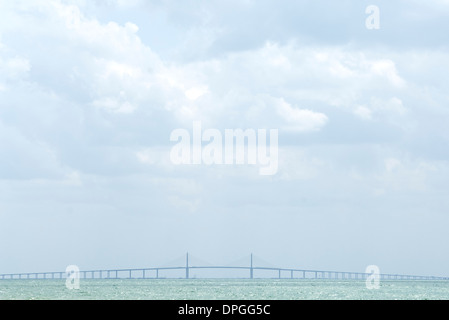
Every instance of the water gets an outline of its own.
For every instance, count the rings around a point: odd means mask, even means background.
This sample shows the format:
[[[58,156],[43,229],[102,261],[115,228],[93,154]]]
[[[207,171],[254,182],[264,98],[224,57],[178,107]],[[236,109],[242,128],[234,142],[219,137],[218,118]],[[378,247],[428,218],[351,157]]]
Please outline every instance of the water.
[[[0,280],[0,300],[61,300],[195,300],[339,300],[444,300],[449,299],[449,281],[382,281],[378,290],[368,290],[363,281],[352,280],[348,281],[330,280],[270,279],[243,279],[239,280],[231,279],[144,279],[116,279],[112,280],[88,279],[81,279],[80,290],[68,290],[65,286],[65,280]]]

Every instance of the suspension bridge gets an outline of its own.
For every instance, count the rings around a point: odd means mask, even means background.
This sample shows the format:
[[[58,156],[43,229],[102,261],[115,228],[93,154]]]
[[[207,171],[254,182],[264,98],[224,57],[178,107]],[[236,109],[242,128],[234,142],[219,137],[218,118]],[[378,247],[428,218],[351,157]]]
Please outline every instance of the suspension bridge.
[[[187,253],[185,257],[185,264],[177,266],[138,268],[110,269],[80,270],[78,276],[82,279],[153,279],[180,278],[191,279],[191,272],[196,271],[207,270],[211,271],[220,270],[232,270],[241,272],[245,275],[237,278],[261,278],[263,273],[267,278],[266,271],[270,274],[269,278],[286,279],[318,279],[341,280],[364,280],[373,275],[372,273],[324,270],[299,269],[295,268],[284,268],[269,266],[256,266],[254,263],[254,257],[252,253],[247,265],[228,266],[226,265],[192,265],[189,261],[189,254]],[[12,273],[6,274],[0,274],[0,280],[27,280],[66,279],[72,275],[64,271],[58,271],[56,272]],[[449,277],[381,273],[377,276],[379,280],[449,280]],[[173,271],[176,271],[174,276],[169,273]]]

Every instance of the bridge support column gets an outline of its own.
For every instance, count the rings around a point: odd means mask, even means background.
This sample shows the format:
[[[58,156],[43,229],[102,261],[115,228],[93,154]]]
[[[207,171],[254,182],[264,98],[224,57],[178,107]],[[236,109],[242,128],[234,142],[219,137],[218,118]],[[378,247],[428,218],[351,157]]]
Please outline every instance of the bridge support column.
[[[253,255],[251,252],[250,263],[250,279],[253,279],[254,274],[253,273]]]
[[[186,257],[186,279],[189,279],[189,257],[187,252]]]

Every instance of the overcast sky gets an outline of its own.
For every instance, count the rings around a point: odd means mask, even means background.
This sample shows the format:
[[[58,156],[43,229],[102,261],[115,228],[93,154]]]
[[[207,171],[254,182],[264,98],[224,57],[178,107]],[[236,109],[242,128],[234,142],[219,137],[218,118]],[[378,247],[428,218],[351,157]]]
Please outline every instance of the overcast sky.
[[[82,268],[146,267],[163,264],[188,252],[212,263],[225,263],[248,256],[251,252],[276,266],[361,271],[369,264],[379,265],[380,271],[413,274],[449,275],[449,75],[449,55],[447,35],[449,28],[449,0],[365,1],[356,0],[324,1],[214,0],[210,1],[38,0],[0,0],[0,273],[64,270],[67,265],[75,264]],[[176,166],[170,162],[170,133],[178,127],[191,131],[193,121],[201,121],[204,128],[229,129],[279,129],[279,167],[276,176],[260,176],[255,165]],[[367,30],[365,7],[373,4],[380,8],[380,30]]]

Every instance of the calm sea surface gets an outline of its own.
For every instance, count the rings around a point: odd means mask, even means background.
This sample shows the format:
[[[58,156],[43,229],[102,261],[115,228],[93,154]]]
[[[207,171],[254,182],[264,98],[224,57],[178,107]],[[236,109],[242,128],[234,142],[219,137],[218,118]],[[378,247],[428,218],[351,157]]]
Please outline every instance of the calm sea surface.
[[[188,300],[192,299],[205,300],[214,300],[218,299],[227,300],[260,300],[296,300],[303,299],[312,300],[361,299],[390,300],[397,299],[402,300],[449,299],[449,281],[382,281],[379,289],[367,290],[364,281],[315,280],[267,279],[240,280],[230,279],[194,279],[190,280],[180,279],[136,280],[119,280],[81,279],[80,290],[68,290],[65,286],[65,280],[0,280],[0,300],[7,300],[17,299],[24,300],[35,299],[56,300],[60,299],[67,300],[159,300]]]

